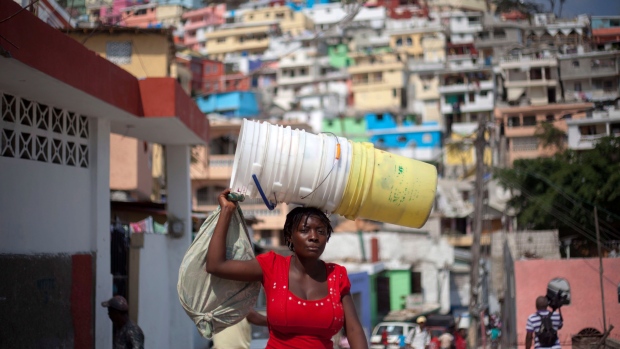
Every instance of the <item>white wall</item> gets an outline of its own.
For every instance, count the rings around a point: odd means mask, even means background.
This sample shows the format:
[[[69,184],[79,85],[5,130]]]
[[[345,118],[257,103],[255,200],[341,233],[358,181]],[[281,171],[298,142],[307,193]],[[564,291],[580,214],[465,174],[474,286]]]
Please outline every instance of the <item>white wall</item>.
[[[138,323],[145,335],[145,348],[169,348],[170,338],[170,331],[166,330],[170,328],[170,320],[169,315],[166,311],[174,300],[178,305],[177,294],[171,294],[168,285],[171,281],[169,277],[167,242],[167,235],[145,234],[144,239],[144,245],[140,253]]]
[[[0,253],[22,254],[43,253],[71,253],[91,251],[91,212],[92,196],[90,174],[93,169],[86,169],[22,159],[0,157],[0,223]]]
[[[379,242],[379,259],[385,263],[394,262],[413,265],[415,270],[422,272],[422,286],[424,290],[424,298],[426,302],[435,303],[438,299],[439,292],[442,313],[450,310],[449,289],[450,271],[440,271],[454,264],[453,247],[444,239],[433,238],[427,235],[411,233],[377,232],[379,233],[363,233],[366,257],[371,257],[371,238],[376,237]],[[341,261],[346,259],[361,260],[361,252],[358,233],[351,233],[339,232],[332,235],[322,256],[325,261]]]
[[[94,267],[94,338],[97,347],[111,347],[112,330],[106,309],[96,305],[112,296],[112,277],[110,273],[110,199],[109,189],[110,135],[110,123],[106,120],[87,118],[58,109],[45,114],[35,107],[36,102],[32,102],[30,111],[25,111],[16,97],[15,122],[0,121],[0,143],[6,156],[0,156],[0,242],[0,253],[19,254],[95,253]],[[6,152],[10,146],[13,157]],[[58,152],[54,149],[57,144],[61,145]]]

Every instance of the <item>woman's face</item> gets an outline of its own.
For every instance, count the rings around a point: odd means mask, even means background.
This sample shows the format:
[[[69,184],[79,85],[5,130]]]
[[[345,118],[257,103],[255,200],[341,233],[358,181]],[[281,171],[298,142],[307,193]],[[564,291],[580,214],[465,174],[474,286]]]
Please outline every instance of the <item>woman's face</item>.
[[[291,242],[293,243],[295,254],[305,257],[313,257],[318,258],[324,251],[328,238],[328,228],[318,217],[310,215],[312,216],[304,216],[300,223],[293,231],[291,235]]]

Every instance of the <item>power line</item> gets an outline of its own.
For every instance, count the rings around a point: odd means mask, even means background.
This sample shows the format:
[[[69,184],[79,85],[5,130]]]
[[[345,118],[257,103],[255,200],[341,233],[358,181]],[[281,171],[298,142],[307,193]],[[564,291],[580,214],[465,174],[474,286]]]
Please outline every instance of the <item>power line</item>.
[[[596,238],[594,233],[581,226],[567,215],[560,211],[553,203],[549,204],[542,203],[540,198],[538,198],[526,190],[518,183],[505,178],[508,182],[512,182],[512,186],[517,189],[521,191],[521,193],[529,199],[534,201],[538,203],[537,206],[544,210],[549,214],[562,221],[568,226],[574,229],[578,233],[582,235],[589,240],[595,243],[597,242]],[[608,250],[610,248],[604,247]]]
[[[11,19],[30,7],[31,7],[35,4],[41,0],[34,0],[30,2],[30,3],[19,10],[17,11],[13,14],[1,20],[0,19],[0,24],[5,22]]]

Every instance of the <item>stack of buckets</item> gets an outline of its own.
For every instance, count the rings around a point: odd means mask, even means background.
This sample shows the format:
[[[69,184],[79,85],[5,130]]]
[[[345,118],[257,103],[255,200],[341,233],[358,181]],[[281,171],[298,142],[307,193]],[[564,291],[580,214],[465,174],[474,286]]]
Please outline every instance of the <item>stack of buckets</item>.
[[[429,164],[376,149],[369,143],[352,142],[345,138],[325,133],[317,135],[300,130],[253,121],[243,120],[235,155],[231,184],[231,190],[253,198],[262,197],[268,207],[280,202],[305,206],[317,207],[325,212],[339,214],[349,219],[362,218],[409,227],[418,228],[424,225],[430,213],[434,201],[437,182],[437,172],[435,167]]]

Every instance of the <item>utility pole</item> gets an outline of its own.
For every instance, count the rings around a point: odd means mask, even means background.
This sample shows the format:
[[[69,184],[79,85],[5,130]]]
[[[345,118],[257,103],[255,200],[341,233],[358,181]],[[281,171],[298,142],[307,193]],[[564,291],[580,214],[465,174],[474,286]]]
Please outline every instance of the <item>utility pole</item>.
[[[601,301],[602,305],[603,327],[603,332],[607,332],[606,321],[606,316],[605,305],[604,294],[603,271],[603,266],[601,250],[601,245],[599,229],[597,209],[597,206],[594,206],[594,212],[595,224],[597,244],[599,261],[599,277],[600,281]]]
[[[477,135],[474,142],[476,159],[475,198],[475,203],[472,246],[471,247],[472,258],[470,276],[470,289],[469,312],[471,321],[468,336],[469,348],[477,348],[478,343],[478,331],[480,311],[479,306],[479,292],[480,246],[480,242],[482,230],[482,221],[484,194],[484,152],[486,144],[485,138],[486,120],[484,116],[481,116],[478,123]]]

